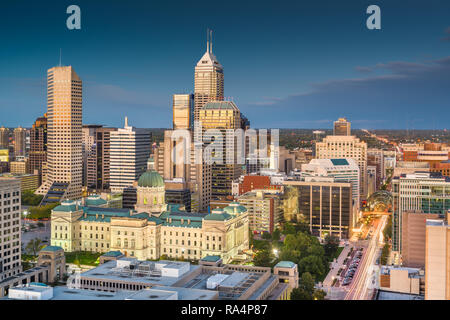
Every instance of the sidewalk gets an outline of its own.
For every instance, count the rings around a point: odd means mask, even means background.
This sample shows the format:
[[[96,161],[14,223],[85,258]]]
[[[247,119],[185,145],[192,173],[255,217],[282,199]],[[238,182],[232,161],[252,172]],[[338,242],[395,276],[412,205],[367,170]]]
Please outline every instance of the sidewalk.
[[[352,245],[349,244],[344,248],[336,261],[331,263],[331,267],[329,272],[327,276],[323,282],[323,287],[331,287],[333,282],[334,278],[336,278],[339,270],[343,265],[344,261],[347,257],[349,253],[352,246]]]

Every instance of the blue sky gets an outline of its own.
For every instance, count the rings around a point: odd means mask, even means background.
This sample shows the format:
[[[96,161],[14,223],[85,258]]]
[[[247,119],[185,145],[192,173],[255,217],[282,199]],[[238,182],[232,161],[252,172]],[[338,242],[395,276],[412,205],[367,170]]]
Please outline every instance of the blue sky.
[[[225,69],[225,96],[232,98],[255,127],[300,128],[330,128],[336,117],[347,116],[354,128],[433,129],[450,128],[450,2],[444,0],[412,1],[365,1],[357,0],[335,1],[205,1],[102,1],[98,0],[46,1],[34,2],[19,0],[9,2],[0,8],[0,126],[30,126],[36,118],[46,111],[46,70],[58,64],[61,47],[63,65],[72,65],[84,82],[83,109],[83,122],[117,126],[123,126],[123,116],[128,115],[130,124],[139,127],[171,127],[171,94],[193,92],[194,66],[205,51],[206,27],[214,30],[214,52]],[[366,25],[366,7],[376,3],[381,9],[382,30],[367,30]],[[81,30],[67,30],[66,25],[66,7],[75,3],[81,7]]]

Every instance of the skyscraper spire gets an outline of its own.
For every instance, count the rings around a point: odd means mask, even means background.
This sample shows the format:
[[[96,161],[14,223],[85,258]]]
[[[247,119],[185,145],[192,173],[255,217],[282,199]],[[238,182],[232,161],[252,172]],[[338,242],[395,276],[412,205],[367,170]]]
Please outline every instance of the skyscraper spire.
[[[209,52],[209,28],[207,28],[207,47],[206,52]]]
[[[212,53],[212,43],[213,45],[212,36],[212,30],[210,30],[210,53]]]

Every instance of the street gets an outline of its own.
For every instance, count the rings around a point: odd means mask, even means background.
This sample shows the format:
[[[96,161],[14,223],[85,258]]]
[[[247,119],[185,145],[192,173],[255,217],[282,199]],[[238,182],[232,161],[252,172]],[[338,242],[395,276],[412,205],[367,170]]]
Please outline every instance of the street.
[[[352,282],[349,287],[345,300],[368,300],[372,299],[373,290],[378,286],[378,266],[376,265],[376,261],[380,253],[382,243],[380,243],[382,231],[384,229],[388,216],[382,216],[377,224],[372,236],[367,245],[358,268]]]

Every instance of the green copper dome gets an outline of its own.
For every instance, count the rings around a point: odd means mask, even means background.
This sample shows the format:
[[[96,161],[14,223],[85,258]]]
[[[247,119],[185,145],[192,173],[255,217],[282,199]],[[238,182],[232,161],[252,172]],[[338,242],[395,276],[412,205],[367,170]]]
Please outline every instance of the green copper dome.
[[[228,206],[223,209],[226,213],[235,215],[237,214],[241,214],[247,211],[247,209],[243,206],[241,205],[237,202],[231,202],[229,206]]]
[[[148,170],[150,171],[147,171],[141,175],[138,181],[138,186],[141,187],[164,187],[164,181],[160,174],[157,172],[153,170]]]

